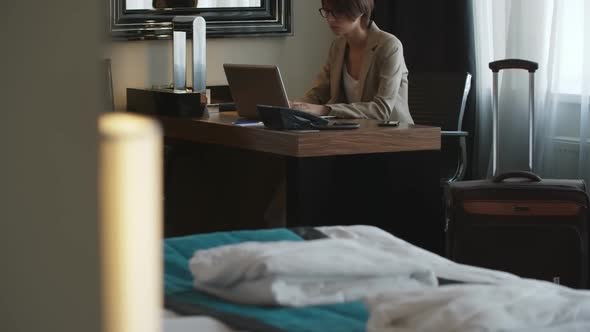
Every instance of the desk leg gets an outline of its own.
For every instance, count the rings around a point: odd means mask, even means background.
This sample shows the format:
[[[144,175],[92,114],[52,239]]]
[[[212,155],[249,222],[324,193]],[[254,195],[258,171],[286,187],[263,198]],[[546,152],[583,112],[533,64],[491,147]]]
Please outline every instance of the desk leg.
[[[291,157],[287,159],[286,180],[286,213],[287,215],[286,220],[288,227],[301,226],[314,226],[326,224],[326,218],[334,206],[331,196],[333,188],[334,178],[333,165],[334,159],[329,157],[319,158],[312,157],[308,158],[293,158]]]

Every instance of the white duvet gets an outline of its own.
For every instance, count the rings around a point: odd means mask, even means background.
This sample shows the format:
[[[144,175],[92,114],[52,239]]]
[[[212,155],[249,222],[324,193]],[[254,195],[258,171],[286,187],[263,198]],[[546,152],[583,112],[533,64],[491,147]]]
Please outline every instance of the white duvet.
[[[341,226],[321,227],[317,228],[323,233],[332,238],[348,239],[356,241],[363,245],[377,248],[388,253],[393,256],[402,257],[418,263],[431,270],[435,274],[437,278],[441,278],[472,283],[497,283],[519,279],[519,277],[509,273],[455,263],[445,258],[411,244],[386,232],[379,228],[371,226],[357,225],[359,226]]]
[[[404,332],[415,331],[428,332],[459,331],[463,332],[488,331],[546,331],[557,332],[590,331],[590,291],[575,290],[545,282],[520,278],[508,273],[458,264],[432,253],[412,245],[378,228],[369,226],[321,227],[322,232],[331,237],[354,239],[360,243],[369,244],[395,255],[400,255],[412,259],[433,271],[437,277],[473,283],[444,286],[436,288],[387,291],[375,296],[367,296],[366,301],[370,311],[370,318],[367,327],[367,332]]]
[[[426,290],[387,292],[368,300],[370,311],[370,317],[367,328],[367,332],[389,332],[420,331],[424,332],[455,331],[471,332],[480,331],[590,331],[590,291],[575,291],[568,288],[534,280],[520,280],[501,285],[452,285]]]
[[[194,276],[195,287],[229,300],[242,303],[299,306],[364,299],[371,313],[367,327],[368,332],[414,331],[590,331],[590,292],[575,290],[545,282],[523,279],[508,273],[458,264],[412,245],[377,228],[369,226],[339,226],[318,228],[331,239],[301,242],[245,243],[196,252],[189,265]],[[436,277],[472,283],[436,287]]]

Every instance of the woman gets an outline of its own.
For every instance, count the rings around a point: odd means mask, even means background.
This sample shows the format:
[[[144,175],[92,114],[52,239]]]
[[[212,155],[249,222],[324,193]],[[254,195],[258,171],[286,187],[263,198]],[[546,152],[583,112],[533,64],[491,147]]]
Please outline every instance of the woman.
[[[292,107],[317,115],[333,115],[340,118],[367,118],[385,121],[392,120],[413,124],[407,102],[408,71],[404,61],[402,44],[395,36],[380,30],[370,18],[374,5],[374,0],[322,0],[322,7],[319,11],[337,37],[332,43],[327,61],[322,71],[317,77],[314,87],[307,92],[300,102],[295,102]]]

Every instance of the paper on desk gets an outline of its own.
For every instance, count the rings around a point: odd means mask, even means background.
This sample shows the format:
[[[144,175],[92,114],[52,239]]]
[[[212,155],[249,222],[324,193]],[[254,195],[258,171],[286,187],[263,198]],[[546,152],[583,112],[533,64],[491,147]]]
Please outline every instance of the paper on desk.
[[[233,125],[247,127],[252,127],[263,128],[264,126],[263,122],[262,122],[255,120],[239,120],[232,122]]]

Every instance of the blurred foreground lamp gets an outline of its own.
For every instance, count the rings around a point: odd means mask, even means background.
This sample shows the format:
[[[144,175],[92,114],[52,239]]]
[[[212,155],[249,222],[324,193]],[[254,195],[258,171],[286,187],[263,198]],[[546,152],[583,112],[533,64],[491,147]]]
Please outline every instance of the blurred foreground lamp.
[[[99,175],[100,201],[101,257],[102,261],[104,332],[157,332],[161,330],[162,298],[162,142],[161,130],[157,122],[146,117],[125,113],[106,113],[99,120],[100,148]]]

